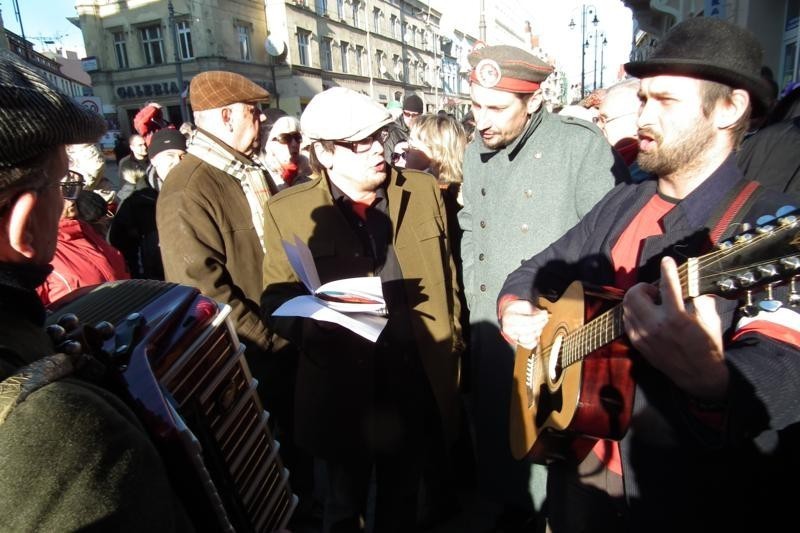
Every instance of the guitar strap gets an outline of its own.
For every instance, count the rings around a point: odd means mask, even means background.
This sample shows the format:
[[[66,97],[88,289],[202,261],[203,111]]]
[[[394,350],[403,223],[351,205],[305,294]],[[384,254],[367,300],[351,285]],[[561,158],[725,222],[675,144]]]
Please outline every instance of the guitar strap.
[[[736,230],[736,223],[740,222],[739,215],[745,212],[743,208],[752,204],[759,195],[754,193],[761,187],[757,181],[741,180],[739,184],[730,191],[727,196],[726,201],[721,204],[714,215],[710,218],[710,222],[716,221],[709,235],[710,244],[713,246],[720,242],[723,236],[731,230]]]

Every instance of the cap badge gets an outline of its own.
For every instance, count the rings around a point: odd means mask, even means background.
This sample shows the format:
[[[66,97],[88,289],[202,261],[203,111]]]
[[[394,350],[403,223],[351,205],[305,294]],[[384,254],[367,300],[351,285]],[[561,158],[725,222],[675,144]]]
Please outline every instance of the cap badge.
[[[487,88],[492,88],[498,84],[502,76],[500,67],[496,61],[492,59],[484,58],[475,66],[475,72],[476,78],[480,85]]]

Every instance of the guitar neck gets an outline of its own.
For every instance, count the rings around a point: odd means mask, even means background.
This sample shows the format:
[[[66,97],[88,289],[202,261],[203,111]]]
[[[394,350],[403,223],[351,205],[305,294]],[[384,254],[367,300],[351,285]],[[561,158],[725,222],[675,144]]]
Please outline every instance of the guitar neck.
[[[622,305],[618,304],[581,327],[566,336],[561,347],[560,361],[563,368],[583,361],[585,357],[605,345],[621,337],[624,333]]]

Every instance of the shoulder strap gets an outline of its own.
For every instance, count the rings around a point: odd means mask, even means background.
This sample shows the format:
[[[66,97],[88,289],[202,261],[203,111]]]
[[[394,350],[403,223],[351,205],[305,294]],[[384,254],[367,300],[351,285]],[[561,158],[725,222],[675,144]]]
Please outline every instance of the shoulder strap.
[[[748,200],[753,200],[758,197],[753,195],[760,186],[758,182],[754,181],[742,180],[739,186],[735,187],[729,192],[727,201],[720,205],[725,206],[725,210],[717,217],[710,220],[717,220],[709,236],[710,242],[714,245],[718,243],[725,233],[737,219],[738,215],[742,212],[742,208],[748,203]]]
[[[15,407],[21,403],[31,394],[47,385],[74,373],[76,369],[74,357],[63,353],[58,353],[42,358],[21,368],[15,373],[0,383],[0,426],[4,423]]]

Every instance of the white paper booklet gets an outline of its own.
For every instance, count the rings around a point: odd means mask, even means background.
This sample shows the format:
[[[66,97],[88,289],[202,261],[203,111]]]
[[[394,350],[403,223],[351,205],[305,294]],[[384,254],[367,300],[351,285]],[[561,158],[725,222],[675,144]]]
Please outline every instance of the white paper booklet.
[[[335,280],[322,285],[309,249],[298,237],[293,244],[283,240],[283,246],[292,267],[311,294],[296,297],[286,302],[273,312],[273,316],[298,316],[336,323],[345,327],[375,343],[387,322],[387,313],[385,301],[383,297],[380,277],[364,277]]]

